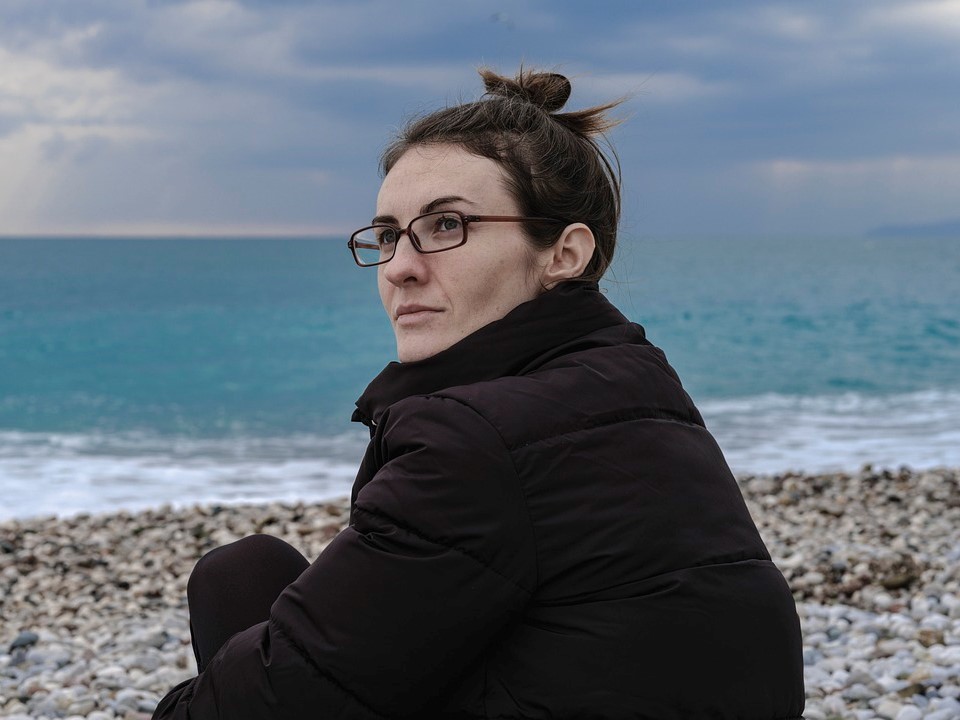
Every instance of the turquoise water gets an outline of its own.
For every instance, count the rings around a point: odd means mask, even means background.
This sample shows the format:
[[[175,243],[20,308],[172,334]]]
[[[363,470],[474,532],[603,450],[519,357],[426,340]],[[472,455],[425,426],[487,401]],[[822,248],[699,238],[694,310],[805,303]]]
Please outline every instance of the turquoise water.
[[[357,269],[340,239],[72,239],[0,239],[0,490],[4,499],[0,516],[102,509],[177,501],[316,497],[347,492],[364,436],[348,422],[353,402],[373,375],[392,358],[393,340],[376,295],[375,271]],[[668,354],[738,472],[852,467],[868,461],[918,466],[960,462],[960,239],[837,239],[687,238],[625,242],[606,289],[611,299]]]
[[[47,432],[73,432],[133,430],[204,438],[241,434],[282,435],[297,431],[326,432],[344,429],[343,417],[370,375],[378,371],[391,351],[390,331],[377,306],[373,278],[354,270],[344,243],[325,241],[251,240],[45,240],[0,240],[0,428]]]

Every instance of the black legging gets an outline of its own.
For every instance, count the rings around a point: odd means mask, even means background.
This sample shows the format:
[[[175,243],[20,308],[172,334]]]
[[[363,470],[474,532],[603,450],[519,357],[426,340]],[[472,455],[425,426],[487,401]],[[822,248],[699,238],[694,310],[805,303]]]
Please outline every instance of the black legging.
[[[191,636],[198,667],[201,672],[231,636],[269,618],[270,608],[281,592],[309,566],[309,562],[294,548],[278,538],[267,535],[252,535],[210,551],[199,560],[191,573],[187,586]]]

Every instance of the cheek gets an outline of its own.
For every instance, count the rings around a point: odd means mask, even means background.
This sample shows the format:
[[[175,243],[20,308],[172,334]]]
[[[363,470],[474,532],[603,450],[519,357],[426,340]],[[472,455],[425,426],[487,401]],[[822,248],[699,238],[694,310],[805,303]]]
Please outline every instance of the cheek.
[[[526,254],[517,253],[510,257],[498,258],[497,262],[490,265],[485,272],[475,274],[468,279],[472,292],[473,307],[478,314],[484,315],[486,319],[498,319],[522,303],[532,299],[538,294],[539,286],[535,279],[535,268],[531,266],[530,257]]]
[[[382,266],[377,271],[377,287],[379,296],[385,309],[389,309],[389,301],[392,293],[391,292],[392,285],[384,279],[383,275]]]

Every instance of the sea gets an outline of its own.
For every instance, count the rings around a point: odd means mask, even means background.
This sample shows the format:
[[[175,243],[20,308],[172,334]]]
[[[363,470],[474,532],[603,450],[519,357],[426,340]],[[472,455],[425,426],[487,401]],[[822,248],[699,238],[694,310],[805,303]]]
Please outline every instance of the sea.
[[[321,500],[348,494],[368,436],[365,428],[349,421],[355,401],[367,384],[395,355],[394,339],[378,300],[374,270],[355,268],[343,238],[43,238],[0,238],[0,519],[127,510],[170,504]],[[736,474],[853,471],[868,463],[878,468],[960,466],[960,237],[779,237],[626,237],[602,289],[668,355]]]

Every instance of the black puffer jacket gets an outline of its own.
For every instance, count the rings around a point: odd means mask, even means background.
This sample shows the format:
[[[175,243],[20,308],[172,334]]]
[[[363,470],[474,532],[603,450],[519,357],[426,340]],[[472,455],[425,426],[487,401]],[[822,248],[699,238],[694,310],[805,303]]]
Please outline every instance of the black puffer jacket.
[[[234,636],[202,675],[166,705],[166,716],[200,718],[679,718],[796,718],[804,707],[799,624],[791,594],[765,549],[717,445],[662,354],[591,285],[566,284],[544,294],[431,359],[388,366],[361,397],[355,417],[371,426],[373,436],[354,489],[351,523],[274,605],[270,621]]]

